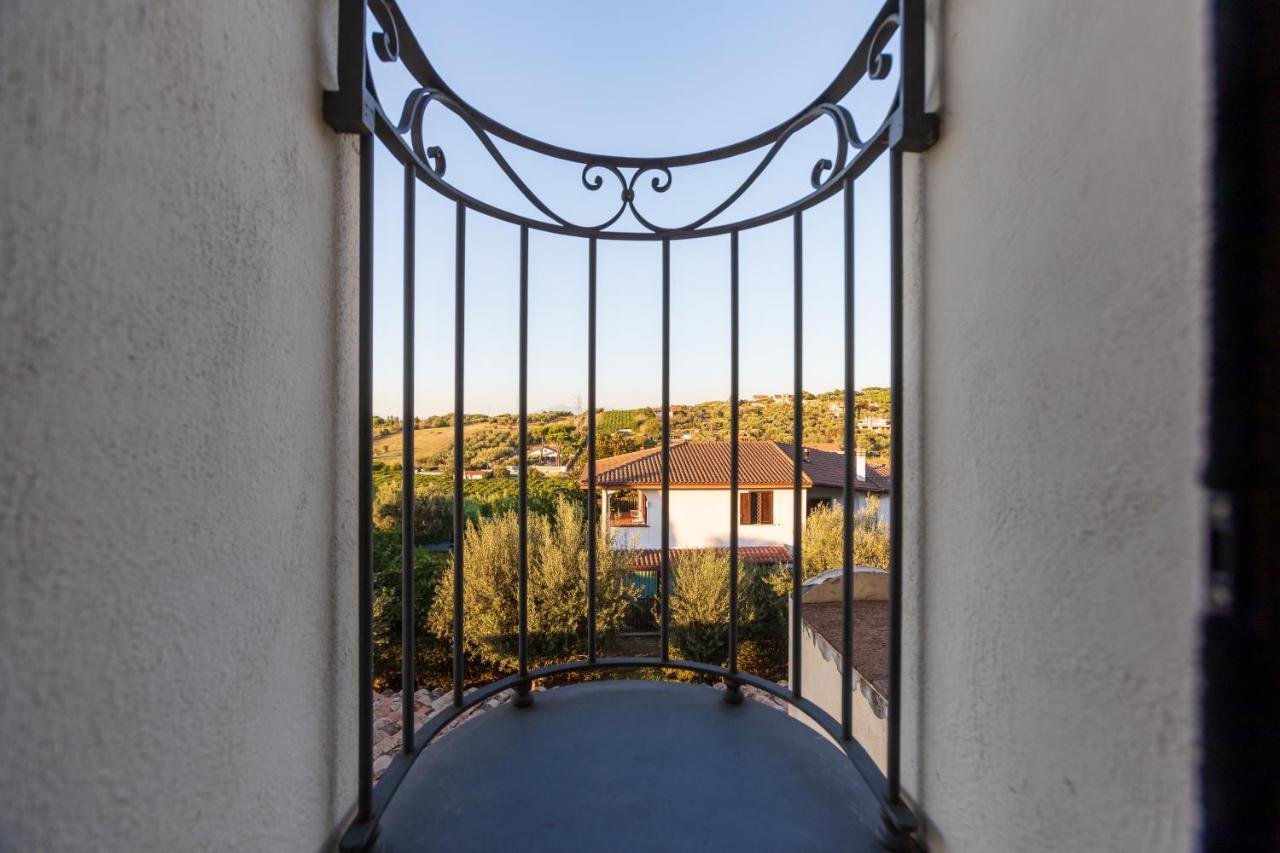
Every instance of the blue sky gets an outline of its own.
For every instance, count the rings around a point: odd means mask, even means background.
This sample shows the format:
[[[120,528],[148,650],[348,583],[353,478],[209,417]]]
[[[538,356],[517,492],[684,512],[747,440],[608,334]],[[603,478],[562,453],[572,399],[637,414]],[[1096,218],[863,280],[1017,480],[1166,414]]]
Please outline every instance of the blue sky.
[[[638,7],[560,3],[417,4],[401,3],[428,55],[455,90],[476,108],[521,132],[569,147],[605,153],[663,155],[704,149],[745,138],[790,116],[830,82],[865,31],[872,3],[657,2]],[[609,408],[658,404],[661,398],[661,244],[600,241],[597,402]],[[469,212],[467,228],[466,411],[511,413],[517,409],[518,227]],[[530,231],[529,410],[586,403],[587,241]],[[729,238],[725,236],[672,243],[672,401],[682,403],[728,397]],[[792,225],[786,220],[741,234],[741,391],[745,395],[792,389]],[[419,184],[417,195],[416,411],[419,416],[449,412],[453,405],[453,204]],[[889,384],[887,162],[883,157],[856,184],[857,386]],[[375,413],[399,414],[401,407],[402,168],[381,149],[375,165]],[[805,212],[805,388],[818,392],[842,385],[841,213],[838,196]],[[464,125],[435,105],[427,114],[428,144],[441,144],[449,161],[446,179],[483,200],[533,214]],[[718,204],[759,161],[760,151],[723,163],[675,170],[671,189],[662,196],[638,191],[637,204],[661,225],[681,225]],[[794,136],[756,186],[717,221],[739,220],[805,194],[813,162],[834,152],[832,128],[824,119]],[[580,167],[499,145],[537,194],[574,221],[601,220],[617,206],[617,191],[610,182],[594,194],[581,186]],[[897,84],[895,75],[884,81],[863,81],[845,101],[865,134],[879,125]],[[383,103],[393,115],[413,83],[400,67],[378,64],[375,73]],[[640,229],[627,217],[617,227]]]

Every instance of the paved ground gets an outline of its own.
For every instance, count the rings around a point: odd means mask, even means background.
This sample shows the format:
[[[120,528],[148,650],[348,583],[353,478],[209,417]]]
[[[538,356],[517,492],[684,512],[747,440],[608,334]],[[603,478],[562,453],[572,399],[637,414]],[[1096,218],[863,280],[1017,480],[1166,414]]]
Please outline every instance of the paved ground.
[[[374,782],[378,781],[401,746],[402,698],[400,692],[374,692]],[[415,693],[415,729],[419,728],[433,715],[451,706],[452,692],[437,688],[433,690],[422,689]],[[467,722],[507,702],[513,695],[511,691],[505,691],[468,712],[450,724],[437,738],[441,738]],[[787,711],[786,703],[753,687],[743,687],[744,696],[783,713]],[[717,683],[714,689],[724,690],[723,683]]]
[[[603,681],[558,688],[538,694],[531,709],[501,703],[426,749],[383,815],[382,832],[388,853],[411,850],[630,851],[872,851],[879,807],[847,758],[808,727],[755,701],[730,706],[710,687],[649,681]]]

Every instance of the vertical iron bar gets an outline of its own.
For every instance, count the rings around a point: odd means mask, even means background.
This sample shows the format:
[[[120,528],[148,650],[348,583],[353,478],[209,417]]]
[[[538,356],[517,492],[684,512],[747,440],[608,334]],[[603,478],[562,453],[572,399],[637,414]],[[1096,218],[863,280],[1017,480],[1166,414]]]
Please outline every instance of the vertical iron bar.
[[[402,487],[402,748],[405,753],[413,752],[414,737],[415,647],[415,495],[414,448],[415,428],[414,384],[415,288],[415,191],[416,179],[414,166],[405,166],[404,201],[403,296]]]
[[[664,662],[670,660],[669,635],[669,603],[671,582],[669,535],[670,437],[670,240],[663,239],[662,244],[662,378],[661,471],[661,609],[660,636],[661,658]]]
[[[358,593],[359,659],[358,820],[365,821],[371,817],[372,803],[373,725],[372,650],[372,443],[373,231],[374,154],[376,142],[373,135],[360,136],[359,158],[360,163],[359,332],[358,391],[359,396],[358,471]]]
[[[803,558],[802,543],[805,515],[803,477],[804,444],[803,429],[803,231],[802,212],[798,211],[794,214],[793,233],[794,315],[793,354],[794,377],[793,422],[793,442],[795,451],[793,480],[792,603],[790,625],[791,656],[789,678],[792,695],[798,699],[802,697],[801,633],[803,577],[802,562]]]
[[[844,265],[844,474],[842,564],[842,678],[841,715],[842,735],[845,740],[852,740],[853,640],[854,596],[853,527],[855,492],[855,473],[854,462],[856,450],[854,369],[855,353],[854,226],[854,186],[851,178],[845,185],[843,195]]]
[[[730,234],[730,364],[731,382],[729,407],[730,429],[730,484],[729,635],[729,673],[738,673],[738,564],[739,538],[739,460],[740,448],[739,425],[739,303],[740,287],[739,264],[739,233],[733,230]],[[730,684],[728,689],[738,693],[737,684]]]
[[[453,448],[454,452],[453,519],[453,704],[460,707],[463,700],[464,665],[463,650],[464,637],[463,588],[464,573],[463,568],[465,527],[463,482],[464,478],[464,342],[465,316],[465,241],[466,209],[460,201],[456,206],[455,235],[455,326]]]
[[[588,501],[587,513],[588,527],[588,618],[587,635],[588,657],[592,663],[597,660],[596,634],[596,592],[598,524],[596,517],[596,307],[597,281],[597,239],[591,236],[589,243],[588,298],[588,395],[587,445]]]
[[[527,400],[528,366],[528,298],[529,280],[528,265],[529,235],[527,226],[521,225],[520,230],[519,326],[519,409],[518,514],[519,532],[518,555],[518,658],[519,674],[522,678],[528,674],[528,510],[527,485],[528,427]],[[530,703],[529,684],[525,681],[517,689],[516,706],[525,707]]]
[[[891,480],[890,565],[890,611],[888,645],[889,695],[886,775],[890,803],[901,803],[900,770],[900,740],[902,695],[901,646],[903,581],[902,550],[902,519],[905,506],[902,487],[903,467],[902,451],[903,343],[902,325],[903,320],[902,197],[902,151],[893,148],[889,153],[890,179],[890,202],[891,356],[890,445]]]

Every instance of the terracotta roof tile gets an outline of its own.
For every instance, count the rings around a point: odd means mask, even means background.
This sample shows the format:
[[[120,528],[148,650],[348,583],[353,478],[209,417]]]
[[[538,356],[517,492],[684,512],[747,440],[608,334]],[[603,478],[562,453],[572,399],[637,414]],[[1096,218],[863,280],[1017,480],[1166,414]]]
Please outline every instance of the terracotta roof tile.
[[[670,456],[671,486],[676,487],[728,487],[730,474],[730,442],[682,442],[671,444]],[[774,441],[742,440],[739,445],[739,484],[744,487],[770,486],[788,489],[793,483],[793,445]],[[651,448],[597,460],[597,485],[607,488],[628,487],[656,487],[661,485],[661,448]],[[806,489],[815,485],[840,488],[843,484],[844,454],[809,446],[808,457],[803,464],[802,484]],[[858,491],[889,492],[889,469],[887,464],[867,463],[867,479],[854,485]],[[578,483],[586,487],[585,472]]]
[[[791,561],[791,550],[784,545],[774,546],[743,546],[738,549],[739,558],[744,562],[750,564],[767,565],[787,563]],[[640,570],[653,570],[661,567],[661,549],[643,549],[630,552],[635,558],[634,568]],[[727,554],[728,548],[672,548],[670,552],[672,563],[676,562],[681,556],[707,550],[723,551]]]
[[[670,455],[671,485],[676,487],[728,485],[730,474],[730,444],[726,442],[682,442],[671,444]],[[739,483],[745,487],[773,486],[786,487],[792,485],[792,461],[775,442],[746,440],[739,443]],[[597,483],[604,487],[661,485],[661,448],[652,448],[597,461]],[[806,474],[803,485],[807,487],[813,484]]]

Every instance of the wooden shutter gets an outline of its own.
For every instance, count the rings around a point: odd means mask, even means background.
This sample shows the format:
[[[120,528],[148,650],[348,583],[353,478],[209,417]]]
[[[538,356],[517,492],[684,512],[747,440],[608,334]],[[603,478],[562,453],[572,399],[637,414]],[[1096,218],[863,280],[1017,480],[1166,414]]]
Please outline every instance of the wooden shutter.
[[[751,501],[751,494],[745,492],[739,494],[739,524],[752,524]]]
[[[758,523],[763,524],[773,524],[773,491],[758,493],[759,503]]]

